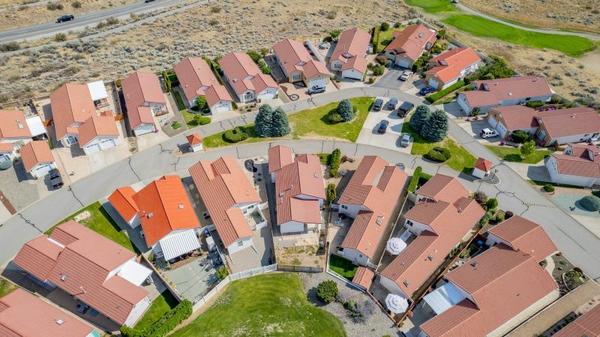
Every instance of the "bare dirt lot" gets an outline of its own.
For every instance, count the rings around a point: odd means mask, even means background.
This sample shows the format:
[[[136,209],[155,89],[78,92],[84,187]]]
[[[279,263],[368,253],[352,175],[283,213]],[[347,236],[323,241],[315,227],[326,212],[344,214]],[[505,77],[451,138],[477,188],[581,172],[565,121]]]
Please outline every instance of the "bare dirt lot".
[[[491,15],[496,16],[509,21],[514,21],[529,25],[558,29],[569,29],[596,32],[600,32],[600,1],[596,0],[463,0],[462,3],[469,7]]]

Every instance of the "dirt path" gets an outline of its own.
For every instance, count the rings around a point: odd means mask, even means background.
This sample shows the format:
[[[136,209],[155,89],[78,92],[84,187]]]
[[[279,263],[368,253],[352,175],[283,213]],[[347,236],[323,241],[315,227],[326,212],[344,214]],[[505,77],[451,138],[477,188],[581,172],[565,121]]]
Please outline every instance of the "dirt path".
[[[586,69],[590,70],[597,74],[599,77],[600,75],[600,50],[595,50],[597,51],[591,52],[586,54],[580,58],[580,61],[585,65]]]

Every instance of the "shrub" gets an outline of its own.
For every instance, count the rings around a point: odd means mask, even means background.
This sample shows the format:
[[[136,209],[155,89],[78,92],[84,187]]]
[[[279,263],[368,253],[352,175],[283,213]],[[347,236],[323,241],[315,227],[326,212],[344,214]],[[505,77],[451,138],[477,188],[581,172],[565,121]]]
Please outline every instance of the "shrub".
[[[331,183],[327,185],[326,193],[327,201],[329,205],[333,203],[333,202],[336,198],[336,188],[335,184]]]
[[[429,141],[436,142],[441,140],[445,138],[447,134],[448,128],[448,123],[447,116],[445,112],[441,110],[434,111],[423,125],[420,133],[422,137]]]
[[[317,291],[316,295],[318,299],[327,304],[333,302],[336,298],[338,294],[338,290],[337,283],[332,280],[327,280],[318,284]]]
[[[385,22],[383,22],[382,24],[381,22],[380,29],[381,31],[385,31],[389,30],[390,26],[389,23]]]
[[[178,121],[173,121],[171,124],[171,128],[175,130],[179,129],[182,126],[180,122]]]
[[[531,136],[526,131],[520,130],[516,130],[511,133],[511,137],[514,142],[517,143],[521,144],[526,142],[526,141],[530,140]]]
[[[216,275],[220,281],[224,279],[229,275],[229,271],[228,270],[225,266],[220,266],[216,271]]]
[[[383,65],[379,64],[378,65],[374,65],[372,68],[373,75],[375,76],[379,76],[383,75],[385,68]]]
[[[330,124],[335,124],[343,122],[344,120],[340,114],[335,110],[331,110],[326,116],[326,122]]]
[[[193,309],[192,303],[188,300],[184,300],[177,305],[177,306],[166,313],[157,321],[145,329],[141,330],[124,326],[120,330],[121,334],[126,337],[163,337],[170,333],[173,329],[183,321],[191,316]]]
[[[211,122],[211,118],[207,116],[197,115],[196,114],[193,118],[193,124],[196,125],[205,125],[210,123]]]
[[[520,148],[520,152],[522,156],[527,156],[531,154],[535,151],[536,147],[536,145],[534,141],[533,140],[529,140],[522,144]]]
[[[223,139],[227,142],[231,143],[235,143],[246,140],[248,136],[244,130],[239,127],[236,127],[236,128],[228,130],[223,134]]]
[[[424,157],[430,160],[438,162],[444,162],[448,160],[451,156],[451,152],[446,148],[440,147],[434,147],[428,152],[424,155]]]
[[[485,206],[485,208],[489,211],[495,210],[498,206],[498,200],[495,198],[490,198],[486,201]]]
[[[549,184],[545,184],[543,187],[543,190],[546,192],[550,193],[555,191],[555,187],[553,185]]]
[[[3,52],[16,51],[20,49],[20,45],[15,41],[11,42],[8,42],[10,43],[0,45],[0,52]]]
[[[336,177],[338,173],[340,164],[341,164],[341,152],[338,148],[334,149],[329,157],[329,163],[328,161],[329,171],[329,175],[332,177]]]
[[[332,30],[329,35],[330,39],[334,41],[338,39],[339,35],[341,34],[341,30],[337,29],[336,30]]]
[[[430,113],[429,107],[425,105],[419,105],[416,109],[415,113],[412,116],[409,122],[409,124],[412,130],[419,133],[421,131],[422,127],[425,123],[429,117]]]
[[[409,192],[413,192],[416,190],[420,175],[421,175],[422,171],[422,167],[418,166],[414,171],[408,186],[408,188],[407,188]]]
[[[82,7],[82,5],[80,1],[75,1],[71,3],[71,6],[76,9],[78,9]]]
[[[260,69],[263,74],[270,75],[272,72],[271,68],[268,65],[265,60],[261,58],[258,62],[258,65]]]
[[[196,108],[198,111],[205,112],[209,110],[209,108],[205,97],[203,96],[199,96],[196,98],[195,105],[196,103]]]
[[[489,61],[484,66],[479,68],[473,75],[469,76],[469,80],[487,79],[491,79],[504,78],[512,77],[515,73],[501,57],[491,55]]]
[[[340,101],[337,108],[337,112],[345,122],[352,120],[354,117],[354,109],[349,99],[345,99],[341,101]]]
[[[210,8],[210,12],[213,13],[220,13],[221,11],[221,7],[215,6],[214,6]]]
[[[446,96],[452,92],[464,86],[465,82],[461,80],[444,89],[432,94],[427,96],[425,99],[431,103],[433,103]]]
[[[247,53],[250,58],[256,63],[258,64],[259,61],[262,57],[257,51],[253,50],[248,50]]]
[[[586,210],[589,211],[600,211],[600,198],[593,195],[588,195],[590,196],[586,196],[579,200],[579,204]]]
[[[62,33],[59,33],[54,36],[54,40],[58,42],[66,41],[67,37],[66,34]]]
[[[501,210],[498,210],[495,217],[495,222],[498,223],[503,222],[505,219],[505,212]]]
[[[514,214],[512,211],[506,211],[505,214],[505,219],[507,219],[511,218]]]
[[[475,199],[477,203],[482,206],[487,202],[488,198],[488,197],[485,193],[481,191],[478,191],[474,193],[474,201]]]
[[[536,108],[544,106],[545,103],[541,101],[530,101],[526,103],[526,105],[527,107]]]
[[[55,3],[51,2],[47,4],[46,8],[51,11],[58,10],[63,10],[64,8],[65,7],[61,4],[59,3]]]

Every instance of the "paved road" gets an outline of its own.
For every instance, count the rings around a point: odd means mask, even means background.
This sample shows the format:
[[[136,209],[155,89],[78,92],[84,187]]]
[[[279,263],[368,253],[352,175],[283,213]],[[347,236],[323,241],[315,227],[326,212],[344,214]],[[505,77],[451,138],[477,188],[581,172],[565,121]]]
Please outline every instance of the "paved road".
[[[100,22],[112,17],[115,18],[125,17],[134,14],[138,14],[172,6],[185,2],[187,0],[157,0],[150,3],[145,3],[141,1],[125,6],[117,7],[76,16],[75,20],[60,24],[52,22],[0,32],[0,43],[4,43],[23,40],[32,40],[55,35],[56,34],[62,32],[81,30],[87,27],[94,26]]]
[[[241,158],[254,158],[264,156],[272,142],[246,144],[179,156],[176,151],[179,144],[185,144],[185,134],[180,134],[156,146],[135,154],[76,182],[69,188],[64,188],[38,201],[4,223],[0,230],[0,265],[8,262],[25,242],[33,238],[65,217],[86,205],[106,196],[119,186],[132,184],[140,181],[147,182],[163,174],[175,172],[183,176],[187,175],[187,168],[201,159],[214,159],[226,154]],[[473,191],[480,190],[491,196],[497,196],[502,208],[524,216],[540,223],[567,258],[580,267],[592,278],[600,280],[600,239],[560,209],[506,165],[501,162],[482,145],[471,137],[467,132],[451,121],[449,134],[476,156],[483,156],[493,161],[501,182],[497,185],[490,185],[472,180],[470,176],[460,174],[459,178]],[[336,148],[351,156],[371,154],[379,155],[393,163],[402,163],[408,168],[422,166],[425,171],[432,173],[441,172],[454,175],[458,173],[444,166],[424,161],[420,158],[396,151],[367,145],[331,140],[292,140],[275,142],[290,146],[298,153],[316,153],[329,152]],[[347,89],[320,95],[314,98],[314,102],[300,101],[283,105],[284,110],[291,113],[310,107],[345,98],[364,95],[371,96],[394,96],[419,104],[422,99],[397,91],[371,87]],[[193,129],[205,136],[238,125],[244,125],[254,120],[252,114]]]

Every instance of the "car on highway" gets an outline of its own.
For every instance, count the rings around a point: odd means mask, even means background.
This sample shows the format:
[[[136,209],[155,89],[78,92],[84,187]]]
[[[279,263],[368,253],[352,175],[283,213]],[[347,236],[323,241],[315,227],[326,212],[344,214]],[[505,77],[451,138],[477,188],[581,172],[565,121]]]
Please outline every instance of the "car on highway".
[[[421,88],[419,92],[419,95],[424,96],[435,91],[435,89],[431,87],[427,86],[422,88]]]
[[[385,120],[382,120],[379,125],[377,129],[377,133],[380,134],[385,134],[388,126],[389,125],[389,121]]]
[[[396,109],[396,107],[399,101],[398,98],[392,97],[387,103],[385,108],[392,111]]]
[[[397,112],[398,116],[402,118],[406,116],[414,107],[414,104],[410,102],[406,101],[404,102],[403,102],[397,110]]]
[[[410,134],[403,134],[402,136],[401,134],[399,141],[399,145],[402,147],[408,147],[410,144],[412,140],[412,138]]]
[[[381,111],[383,104],[383,99],[381,98],[377,98],[374,103],[372,107],[372,110],[377,112],[380,111]]]
[[[496,130],[488,128],[485,128],[481,130],[480,133],[481,138],[485,139],[487,138],[491,138],[499,136],[499,134]]]
[[[63,15],[57,18],[56,23],[61,23],[70,21],[74,20],[74,15],[68,14],[64,15]]]
[[[321,93],[325,92],[326,88],[325,87],[317,86],[312,86],[314,87],[309,88],[307,92],[309,95]]]
[[[407,81],[413,73],[411,72],[413,71],[406,70],[404,71],[403,71],[401,75],[400,75],[398,79],[401,81]]]

